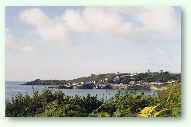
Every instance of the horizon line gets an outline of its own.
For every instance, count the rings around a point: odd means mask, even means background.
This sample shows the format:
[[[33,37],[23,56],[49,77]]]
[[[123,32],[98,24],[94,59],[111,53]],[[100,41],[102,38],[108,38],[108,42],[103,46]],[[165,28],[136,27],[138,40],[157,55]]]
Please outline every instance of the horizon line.
[[[46,79],[36,78],[32,80],[24,80],[26,81],[20,80],[4,80],[5,82],[8,81],[20,81],[24,82],[31,81],[38,79],[43,80],[67,80],[65,81],[69,80],[73,80],[79,78],[91,76],[91,74],[99,75],[102,74],[108,74],[108,73],[100,73],[98,74],[92,73],[87,76],[83,76],[71,79]],[[118,74],[131,73],[144,73],[148,72],[149,68],[148,70],[144,72],[140,72],[134,71],[136,72],[121,72],[123,73],[117,72],[113,72],[109,73],[110,74],[115,74],[120,73]],[[180,73],[181,75],[181,72],[177,72],[165,71],[161,69],[163,72],[176,73]],[[150,71],[152,73],[157,72],[161,71],[160,70],[158,71],[152,71],[154,72]]]

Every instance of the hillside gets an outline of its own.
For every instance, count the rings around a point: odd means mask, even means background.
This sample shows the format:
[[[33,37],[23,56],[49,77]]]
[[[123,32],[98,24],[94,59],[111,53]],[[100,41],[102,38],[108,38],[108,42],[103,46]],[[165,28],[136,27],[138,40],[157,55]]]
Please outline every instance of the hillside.
[[[138,82],[147,83],[158,82],[162,84],[167,84],[171,82],[181,83],[181,73],[176,73],[162,72],[164,73],[156,72],[146,72],[144,73],[117,73],[99,74],[98,75],[92,74],[87,77],[81,77],[76,79],[70,80],[43,80],[37,79],[33,81],[25,83],[24,85],[63,85],[69,83],[82,83],[80,82],[89,83],[118,83],[129,84],[133,82],[135,83]]]

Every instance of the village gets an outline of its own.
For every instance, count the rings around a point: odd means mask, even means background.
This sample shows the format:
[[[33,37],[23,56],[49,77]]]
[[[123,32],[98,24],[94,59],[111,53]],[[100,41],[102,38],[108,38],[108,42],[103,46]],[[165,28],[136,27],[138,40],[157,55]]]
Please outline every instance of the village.
[[[181,74],[179,73],[169,73],[171,72],[161,70],[157,72],[150,72],[150,70],[146,71],[148,72],[142,73],[118,73],[120,72],[115,73],[99,74],[100,75],[91,74],[90,76],[86,77],[82,77],[77,79],[69,80],[43,80],[37,79],[33,81],[25,83],[24,85],[52,85],[47,88],[67,89],[134,89],[138,90],[143,89],[150,89],[158,87],[166,86],[171,84],[180,83],[181,81]]]
[[[69,83],[62,85],[57,86],[54,88],[67,89],[134,89],[138,90],[143,89],[152,89],[150,88],[157,85],[159,86],[164,85],[168,85],[173,84],[177,82],[176,80],[173,80],[165,82],[160,82],[156,81],[150,82],[145,82],[142,80],[134,81],[135,77],[139,74],[137,73],[130,73],[132,74],[128,74],[114,77],[112,80],[113,80],[113,83],[110,83],[108,78],[106,78],[103,80],[98,81],[80,82]],[[128,84],[122,83],[120,81],[128,77],[129,77],[130,77],[131,81]],[[161,69],[159,73],[163,73],[163,71]],[[119,72],[116,74],[120,74]]]

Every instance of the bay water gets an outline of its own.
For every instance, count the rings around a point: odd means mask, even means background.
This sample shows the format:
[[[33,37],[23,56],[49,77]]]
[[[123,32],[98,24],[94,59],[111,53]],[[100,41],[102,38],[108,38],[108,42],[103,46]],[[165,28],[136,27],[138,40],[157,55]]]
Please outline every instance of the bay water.
[[[33,94],[33,90],[39,90],[40,93],[44,88],[47,88],[51,86],[52,85],[20,85],[22,84],[26,82],[27,81],[6,81],[5,84],[5,100],[9,100],[10,101],[12,100],[12,96],[14,96],[20,93],[24,95],[28,94],[28,95],[32,96]],[[110,97],[116,95],[114,94],[118,92],[118,90],[112,89],[62,89],[50,88],[51,90],[56,91],[60,90],[61,91],[65,93],[65,95],[72,96],[78,95],[79,96],[87,96],[85,95],[90,94],[91,96],[95,96],[97,94],[98,99],[101,98],[105,98],[109,99]],[[136,93],[139,93],[144,92],[145,95],[153,95],[154,91],[152,90],[136,90]],[[130,90],[119,90],[123,93],[126,92],[130,92]]]

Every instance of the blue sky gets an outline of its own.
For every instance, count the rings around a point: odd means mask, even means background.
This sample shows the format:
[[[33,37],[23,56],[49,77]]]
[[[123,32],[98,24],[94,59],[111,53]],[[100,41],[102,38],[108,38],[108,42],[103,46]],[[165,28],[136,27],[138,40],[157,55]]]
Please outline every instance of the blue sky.
[[[148,70],[155,71],[164,70],[174,72],[181,72],[181,11],[180,7],[172,7],[168,6],[162,7],[93,7],[43,7],[17,7],[11,6],[6,8],[6,80],[33,80],[37,78],[44,79],[71,79],[83,76],[87,76],[93,73],[97,74],[113,72],[144,72]]]

